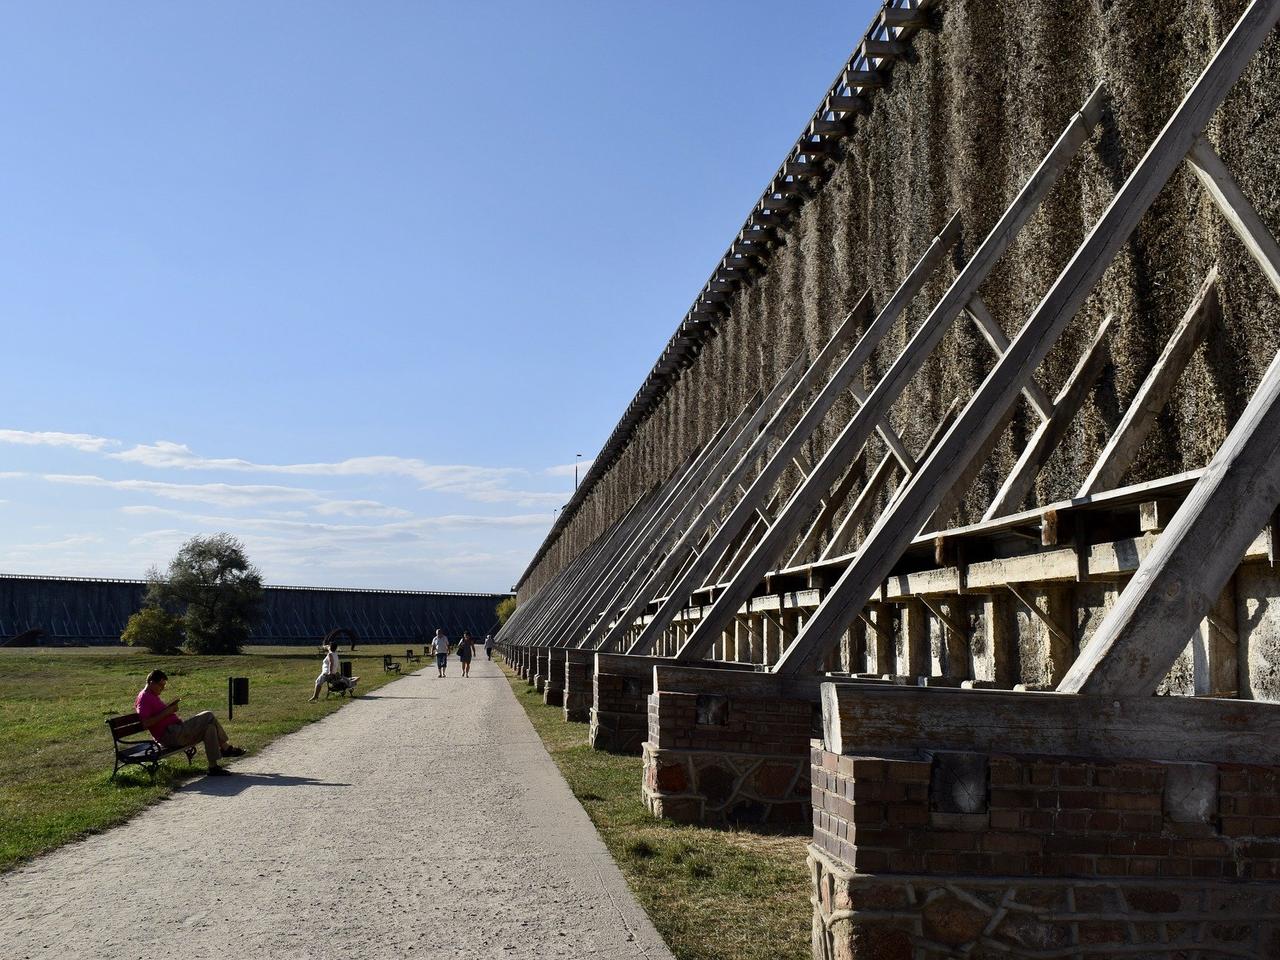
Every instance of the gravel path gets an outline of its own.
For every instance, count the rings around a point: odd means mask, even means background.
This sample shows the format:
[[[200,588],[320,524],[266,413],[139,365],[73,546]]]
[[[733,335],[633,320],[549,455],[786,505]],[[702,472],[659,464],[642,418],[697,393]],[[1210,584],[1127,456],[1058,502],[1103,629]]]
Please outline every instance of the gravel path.
[[[470,679],[460,678],[455,660],[446,679],[436,679],[434,665],[369,694],[334,714],[234,764],[236,777],[201,778],[119,828],[64,848],[0,879],[0,945],[4,958],[140,958],[264,960],[275,958],[638,958],[670,960],[671,955],[631,895],[589,820],[557,771],[498,668],[480,658]]]

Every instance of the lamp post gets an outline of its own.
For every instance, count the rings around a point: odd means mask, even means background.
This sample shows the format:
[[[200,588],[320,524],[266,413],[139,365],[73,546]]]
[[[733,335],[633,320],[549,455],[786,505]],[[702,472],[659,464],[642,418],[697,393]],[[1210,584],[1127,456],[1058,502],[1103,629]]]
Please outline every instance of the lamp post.
[[[574,465],[575,471],[574,475],[575,479],[574,490],[577,491],[579,483],[579,462],[583,455],[580,453],[575,453],[575,463]]]

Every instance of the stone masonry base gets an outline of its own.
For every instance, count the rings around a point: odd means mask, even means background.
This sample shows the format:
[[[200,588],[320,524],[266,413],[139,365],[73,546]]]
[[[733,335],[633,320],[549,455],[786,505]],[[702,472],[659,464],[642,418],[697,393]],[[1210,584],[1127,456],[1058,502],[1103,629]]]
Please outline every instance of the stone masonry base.
[[[593,707],[590,711],[590,722],[589,743],[595,749],[620,754],[639,755],[648,733],[647,717],[637,713],[604,711]]]
[[[644,769],[643,792],[646,806],[653,815],[684,823],[735,824],[789,824],[808,823],[811,818],[808,757],[738,754],[698,750],[659,749],[647,742],[643,744]]]
[[[1280,884],[1269,882],[1171,880],[879,875],[855,874],[812,844],[808,855],[813,899],[812,947],[814,960],[943,960],[947,958],[982,958],[1090,960],[1270,958],[1280,957]]]

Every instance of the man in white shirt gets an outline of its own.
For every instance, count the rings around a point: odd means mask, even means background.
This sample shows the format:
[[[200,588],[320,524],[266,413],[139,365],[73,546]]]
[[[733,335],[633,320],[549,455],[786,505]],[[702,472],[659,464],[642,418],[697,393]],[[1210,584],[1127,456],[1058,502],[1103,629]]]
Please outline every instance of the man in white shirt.
[[[436,661],[438,669],[438,677],[444,677],[446,674],[446,670],[449,648],[449,641],[443,630],[438,628],[431,645],[436,657]]]

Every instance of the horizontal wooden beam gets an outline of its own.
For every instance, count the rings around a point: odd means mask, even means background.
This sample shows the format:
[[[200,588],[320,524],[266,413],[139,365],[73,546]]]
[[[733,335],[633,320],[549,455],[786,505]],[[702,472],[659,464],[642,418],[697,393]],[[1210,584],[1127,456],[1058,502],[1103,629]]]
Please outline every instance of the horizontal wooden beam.
[[[822,685],[824,745],[832,753],[853,754],[922,749],[1191,762],[1280,763],[1280,705],[1249,701],[1180,697],[1098,697],[1066,694],[862,685],[829,682]]]

